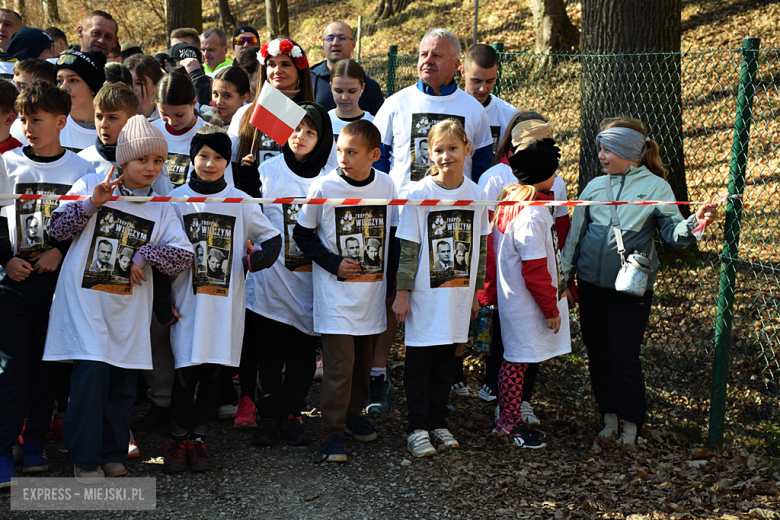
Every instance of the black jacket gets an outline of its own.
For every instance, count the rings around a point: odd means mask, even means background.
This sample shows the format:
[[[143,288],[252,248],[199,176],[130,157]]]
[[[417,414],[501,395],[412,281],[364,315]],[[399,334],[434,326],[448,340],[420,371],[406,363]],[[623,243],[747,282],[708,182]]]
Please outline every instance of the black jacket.
[[[325,61],[323,61],[310,68],[314,92],[315,101],[322,106],[328,111],[336,108],[330,87],[330,72]],[[381,88],[377,82],[366,75],[365,78],[365,89],[359,100],[359,105],[361,109],[375,115],[384,102],[384,97]]]

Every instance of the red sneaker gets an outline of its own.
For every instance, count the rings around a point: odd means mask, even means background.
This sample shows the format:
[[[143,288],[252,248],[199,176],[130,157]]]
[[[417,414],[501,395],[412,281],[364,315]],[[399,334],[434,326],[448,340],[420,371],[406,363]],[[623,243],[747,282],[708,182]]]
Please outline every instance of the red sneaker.
[[[197,439],[188,442],[187,453],[187,458],[191,471],[206,471],[214,469],[215,464],[209,455],[207,447],[203,441]]]
[[[234,421],[234,428],[240,430],[253,429],[257,428],[256,419],[256,415],[257,409],[249,396],[244,396],[239,401]]]
[[[132,431],[130,431],[130,438],[129,442],[127,459],[137,458],[140,457],[140,452],[138,447],[134,439]]]
[[[183,441],[169,441],[166,447],[163,468],[163,472],[170,473],[185,471],[187,468],[187,461],[188,445],[187,441],[181,440]]]

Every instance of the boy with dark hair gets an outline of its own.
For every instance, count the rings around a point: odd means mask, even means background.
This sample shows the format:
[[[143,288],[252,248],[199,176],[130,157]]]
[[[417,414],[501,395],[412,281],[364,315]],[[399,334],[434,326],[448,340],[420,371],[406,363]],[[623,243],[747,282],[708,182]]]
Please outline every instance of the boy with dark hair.
[[[0,325],[5,335],[0,354],[6,363],[0,375],[0,466],[0,488],[10,486],[15,478],[12,447],[24,424],[23,469],[24,474],[48,471],[48,464],[44,448],[50,421],[56,387],[50,383],[58,378],[59,364],[41,361],[49,320],[49,314],[62,259],[69,247],[70,241],[59,242],[51,238],[48,232],[48,222],[52,213],[60,204],[56,201],[17,200],[5,202],[5,216],[0,218]],[[6,153],[2,158],[8,172],[0,177],[0,193],[64,195],[80,177],[91,171],[89,164],[61,146],[59,137],[71,108],[70,96],[62,90],[48,84],[34,83],[17,97],[14,108],[18,112],[23,131],[30,145]],[[33,232],[35,240],[28,240]]]
[[[52,26],[45,29],[44,30],[52,39],[54,42],[54,49],[57,55],[58,55],[65,51],[68,47],[67,37],[65,33],[60,29],[56,27]]]
[[[396,206],[327,206],[305,205],[299,216],[292,236],[301,249],[313,261],[314,303],[314,330],[321,334],[323,347],[322,408],[323,441],[320,448],[323,461],[343,462],[348,459],[341,442],[344,432],[363,442],[374,441],[377,436],[376,428],[361,414],[369,394],[370,373],[377,336],[386,330],[385,297],[394,275],[387,262],[392,258],[389,245],[395,242],[393,228],[397,226],[398,213]],[[307,197],[357,199],[373,198],[386,199],[396,198],[397,192],[393,180],[387,175],[373,169],[372,164],[381,156],[379,131],[370,121],[359,120],[346,125],[340,133],[336,144],[339,167],[312,184]],[[347,250],[351,241],[382,245],[379,266],[366,264],[364,259],[355,259]]]
[[[15,63],[13,70],[13,83],[19,93],[20,92],[35,82],[44,82],[53,83],[55,65],[47,60],[35,58],[31,58]]]
[[[9,81],[0,81],[0,155],[21,146],[21,142],[11,135],[11,128],[17,118],[17,114],[14,107],[17,96],[16,88]]]

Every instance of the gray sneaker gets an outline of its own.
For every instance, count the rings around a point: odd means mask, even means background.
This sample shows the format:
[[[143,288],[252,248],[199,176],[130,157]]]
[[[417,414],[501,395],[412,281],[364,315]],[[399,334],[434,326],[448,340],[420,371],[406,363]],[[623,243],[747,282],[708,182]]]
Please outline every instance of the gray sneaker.
[[[378,376],[371,376],[370,385],[370,390],[368,402],[366,406],[366,413],[387,413],[389,410],[389,403],[394,394],[394,387],[391,381],[383,374]]]

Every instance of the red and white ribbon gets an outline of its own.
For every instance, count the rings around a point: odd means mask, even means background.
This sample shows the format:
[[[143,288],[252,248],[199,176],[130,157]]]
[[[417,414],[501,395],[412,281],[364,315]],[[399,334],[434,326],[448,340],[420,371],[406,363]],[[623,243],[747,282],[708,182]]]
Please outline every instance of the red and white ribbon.
[[[458,207],[469,206],[506,206],[510,205],[533,206],[575,206],[636,205],[650,206],[657,205],[699,205],[707,203],[703,201],[645,201],[641,200],[629,201],[582,201],[578,200],[564,201],[496,201],[472,200],[404,199],[311,198],[224,198],[202,197],[172,197],[156,196],[152,197],[112,196],[109,201],[137,202],[216,203],[287,204],[341,205],[388,206],[454,206]],[[91,195],[49,195],[27,194],[0,194],[0,200],[42,200],[70,202],[88,200]],[[724,196],[714,202],[721,202],[727,199],[742,199],[741,195]]]

